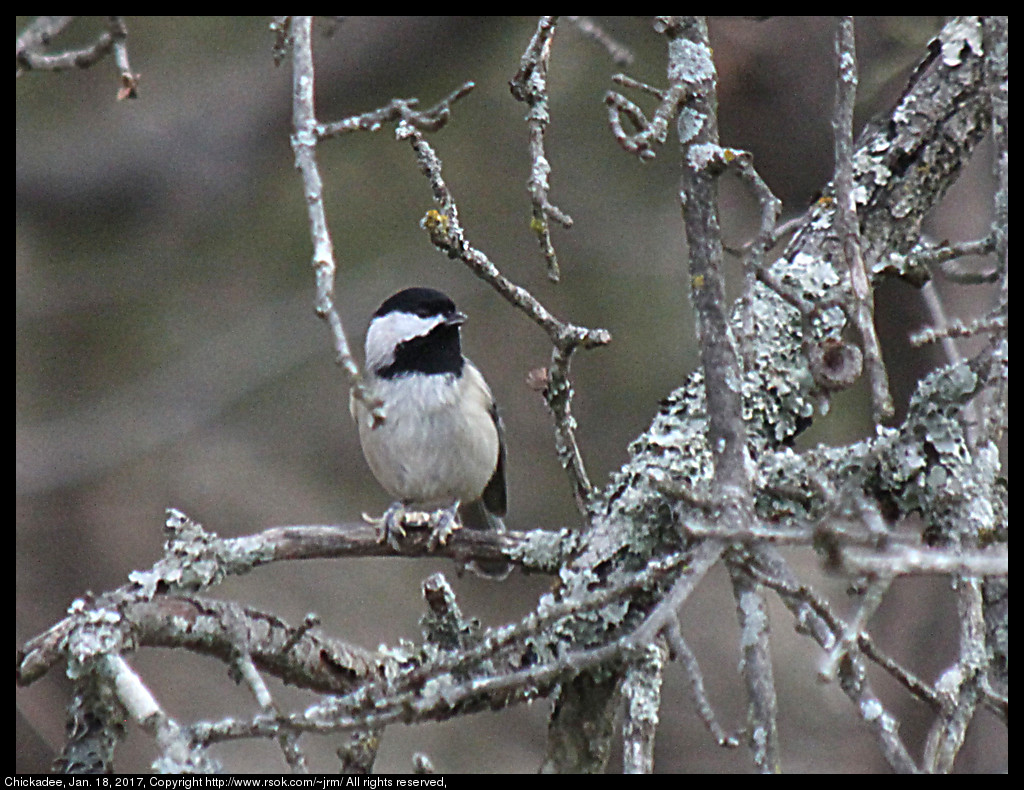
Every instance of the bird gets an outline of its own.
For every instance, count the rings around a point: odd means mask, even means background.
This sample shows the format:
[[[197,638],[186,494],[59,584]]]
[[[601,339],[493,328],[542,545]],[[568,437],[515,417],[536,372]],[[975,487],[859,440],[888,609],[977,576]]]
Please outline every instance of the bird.
[[[357,424],[363,456],[380,485],[396,500],[379,519],[368,519],[378,527],[378,542],[386,542],[397,549],[407,527],[431,527],[428,547],[433,551],[462,526],[503,532],[507,505],[505,436],[502,421],[488,384],[476,366],[462,354],[460,330],[467,317],[444,292],[426,287],[409,287],[388,297],[373,313],[365,337],[364,396],[352,388],[349,411]],[[504,578],[512,568],[507,562],[489,560],[470,562],[469,568],[483,577]]]

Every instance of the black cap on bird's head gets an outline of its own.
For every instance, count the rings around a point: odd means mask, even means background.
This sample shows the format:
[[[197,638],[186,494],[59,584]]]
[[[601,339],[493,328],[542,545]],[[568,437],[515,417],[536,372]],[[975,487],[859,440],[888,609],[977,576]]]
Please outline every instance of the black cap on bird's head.
[[[435,289],[424,287],[411,287],[395,293],[383,302],[374,313],[374,317],[380,317],[392,312],[402,312],[425,317],[439,315],[445,316],[458,314],[455,304],[446,294]]]

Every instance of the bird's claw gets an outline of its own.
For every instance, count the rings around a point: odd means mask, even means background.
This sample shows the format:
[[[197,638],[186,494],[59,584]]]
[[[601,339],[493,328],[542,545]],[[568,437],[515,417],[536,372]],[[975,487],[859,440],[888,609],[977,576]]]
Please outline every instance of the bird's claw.
[[[444,546],[455,531],[462,528],[457,512],[459,503],[455,503],[452,507],[439,510],[431,515],[432,527],[428,543],[428,550],[433,551],[440,546]]]
[[[363,519],[374,526],[376,530],[376,539],[378,543],[387,543],[397,551],[401,551],[400,540],[407,536],[406,528],[420,529],[427,528],[431,530],[428,540],[428,550],[433,551],[446,544],[453,533],[462,527],[457,514],[458,504],[432,512],[406,510],[405,506],[400,503],[393,503],[380,518],[375,518],[363,512]]]
[[[374,526],[376,533],[376,541],[381,544],[386,543],[396,550],[400,550],[399,540],[407,535],[404,528],[407,513],[402,505],[395,503],[387,509],[381,517],[375,518],[363,512],[362,517],[368,523]]]

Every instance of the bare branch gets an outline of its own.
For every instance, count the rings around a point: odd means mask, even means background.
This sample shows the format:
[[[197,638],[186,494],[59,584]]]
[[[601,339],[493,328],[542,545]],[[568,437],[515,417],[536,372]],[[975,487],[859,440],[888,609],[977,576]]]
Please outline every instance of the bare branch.
[[[848,269],[853,306],[850,311],[861,337],[866,365],[871,383],[875,421],[878,423],[892,415],[894,410],[888,384],[888,379],[874,326],[873,297],[861,249],[860,229],[854,192],[854,175],[853,114],[856,97],[857,67],[853,17],[840,17],[836,41],[838,67],[837,90],[833,123],[835,139],[835,173],[833,181],[836,193],[837,208],[835,219],[839,241]]]
[[[397,139],[409,139],[422,171],[430,180],[435,200],[441,207],[440,212],[431,210],[421,223],[428,232],[435,246],[452,258],[460,260],[509,302],[536,323],[547,333],[553,344],[552,364],[543,393],[556,422],[556,445],[560,459],[569,476],[575,500],[582,515],[589,518],[591,487],[576,440],[576,424],[570,410],[572,392],[568,374],[572,355],[578,347],[591,348],[611,343],[611,334],[605,329],[589,329],[556,319],[528,290],[507,279],[487,256],[468,242],[459,219],[457,204],[442,174],[442,164],[431,146],[413,125],[402,122],[396,132]]]
[[[548,194],[550,187],[548,178],[551,168],[544,149],[544,132],[550,120],[548,109],[547,78],[548,66],[557,17],[541,17],[537,30],[522,58],[520,68],[510,83],[511,92],[516,99],[526,102],[530,108],[527,116],[530,132],[531,173],[528,184],[533,206],[533,216],[531,227],[537,235],[547,263],[548,279],[557,283],[560,276],[557,258],[552,244],[548,220],[552,219],[567,228],[573,226],[572,218],[550,202]]]
[[[633,54],[624,46],[615,40],[590,17],[582,16],[569,16],[565,17],[576,26],[579,31],[605,48],[612,60],[619,66],[630,66],[633,61]]]
[[[379,131],[386,122],[405,121],[421,131],[439,131],[450,119],[452,103],[468,95],[475,87],[475,83],[469,80],[431,108],[424,110],[415,110],[419,103],[419,99],[394,99],[383,107],[338,121],[317,126],[319,139],[327,139],[357,131]]]
[[[726,748],[735,748],[740,745],[737,737],[726,733],[719,723],[707,695],[701,670],[696,656],[683,637],[679,623],[675,619],[664,631],[672,653],[671,658],[680,662],[689,679],[690,689],[698,714],[708,730],[720,746]]]
[[[363,382],[358,366],[352,354],[340,316],[337,311],[334,297],[336,266],[334,248],[327,222],[323,199],[323,187],[316,156],[315,148],[320,135],[315,113],[314,96],[314,71],[311,36],[312,17],[293,17],[290,30],[293,43],[293,96],[292,117],[293,131],[291,141],[297,168],[302,176],[313,246],[312,264],[316,275],[316,312],[328,325],[334,345],[337,363],[341,365],[352,383],[353,396],[364,402],[375,417],[382,417],[379,404],[374,402]]]
[[[130,66],[126,41],[128,33],[122,16],[107,16],[107,30],[100,34],[92,45],[55,54],[46,54],[40,50],[48,45],[76,18],[67,16],[39,16],[19,36],[16,42],[16,77],[29,70],[58,71],[87,68],[98,62],[110,52],[114,51],[115,61],[120,73],[121,87],[117,96],[118,100],[137,97],[138,74],[134,73]]]

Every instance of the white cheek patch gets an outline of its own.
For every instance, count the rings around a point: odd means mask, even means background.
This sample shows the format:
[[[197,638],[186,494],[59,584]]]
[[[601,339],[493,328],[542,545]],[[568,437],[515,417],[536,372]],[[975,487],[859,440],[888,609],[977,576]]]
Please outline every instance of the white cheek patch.
[[[366,365],[370,370],[377,371],[393,363],[395,347],[400,343],[425,335],[446,320],[440,315],[424,317],[404,312],[392,312],[372,320],[367,334],[365,347]]]

